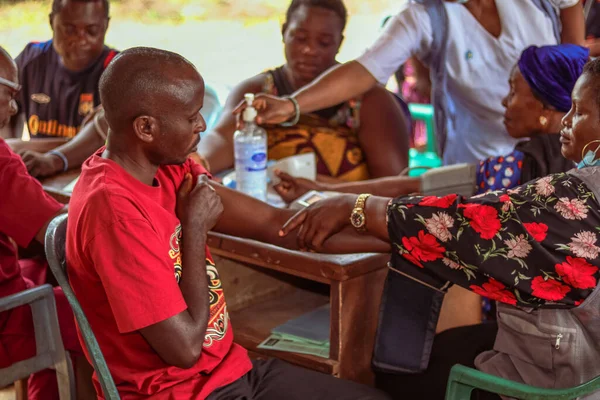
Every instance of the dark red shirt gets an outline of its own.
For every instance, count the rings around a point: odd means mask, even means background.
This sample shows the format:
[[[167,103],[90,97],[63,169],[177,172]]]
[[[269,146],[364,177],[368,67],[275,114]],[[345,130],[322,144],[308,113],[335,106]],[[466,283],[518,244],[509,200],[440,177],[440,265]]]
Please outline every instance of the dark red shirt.
[[[0,298],[27,289],[18,262],[16,243],[25,248],[49,219],[61,209],[62,205],[46,194],[39,182],[29,175],[20,157],[15,154],[8,146],[3,139],[0,139]],[[0,339],[6,322],[8,318],[8,313],[0,313]],[[0,358],[0,367],[3,362]],[[2,339],[0,344],[2,348]]]
[[[218,272],[207,249],[207,273],[209,277],[210,313],[202,354],[195,366],[189,369],[182,369],[166,364],[138,331],[143,328],[165,320],[185,310],[187,306],[179,286],[180,279],[186,279],[186,269],[182,262],[180,250],[181,226],[176,214],[176,193],[186,173],[192,173],[195,180],[198,175],[207,173],[202,167],[190,160],[181,166],[160,166],[155,179],[155,186],[148,186],[137,180],[116,163],[101,157],[104,147],[84,163],[82,173],[71,198],[67,236],[67,253],[69,276],[74,290],[97,338],[122,399],[141,399],[150,396],[154,399],[203,399],[214,390],[237,380],[252,368],[245,350],[233,342],[233,334]]]

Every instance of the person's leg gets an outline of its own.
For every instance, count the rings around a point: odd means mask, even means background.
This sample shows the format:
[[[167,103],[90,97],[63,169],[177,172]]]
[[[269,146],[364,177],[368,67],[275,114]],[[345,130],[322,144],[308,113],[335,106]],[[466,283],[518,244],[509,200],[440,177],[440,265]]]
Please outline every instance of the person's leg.
[[[253,362],[253,368],[251,376],[251,383],[255,400],[302,400],[306,399],[317,400],[379,400],[390,399],[387,395],[373,388],[363,385],[292,365],[276,359],[271,359],[266,361],[261,360]]]
[[[500,400],[502,399],[499,395],[492,393],[487,392],[478,390],[474,390],[471,397],[471,400]]]
[[[377,373],[376,385],[394,398],[407,398],[435,400],[441,400],[445,398],[445,392],[450,370],[455,364],[461,364],[473,368],[475,359],[481,352],[492,349],[497,331],[496,322],[450,329],[435,336],[428,368],[424,373],[416,374],[395,374]]]
[[[250,383],[253,372],[252,370],[245,375],[234,382],[224,387],[218,389],[212,392],[205,400],[253,400],[252,388]]]
[[[55,371],[51,369],[45,369],[29,376],[27,387],[27,392],[28,400],[59,400],[58,384]]]

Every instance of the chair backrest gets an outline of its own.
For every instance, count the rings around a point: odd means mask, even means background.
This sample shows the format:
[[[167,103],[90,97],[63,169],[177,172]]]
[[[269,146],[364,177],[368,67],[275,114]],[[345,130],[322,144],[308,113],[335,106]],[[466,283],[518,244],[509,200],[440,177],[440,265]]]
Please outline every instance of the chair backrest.
[[[105,399],[112,400],[116,400],[120,399],[119,395],[107,365],[97,341],[88,321],[69,283],[67,276],[65,248],[66,240],[67,215],[63,214],[53,219],[48,227],[45,239],[46,256],[51,270],[63,291],[73,310],[79,328],[82,335],[103,392]]]
[[[206,124],[206,132],[213,128],[217,121],[221,113],[222,109],[222,105],[216,90],[210,85],[205,85],[205,94],[203,108],[201,112]]]
[[[47,368],[55,369],[58,382],[59,399],[64,400],[76,399],[74,374],[70,358],[64,348],[60,333],[53,290],[50,285],[46,284],[0,298],[0,313],[28,304],[31,308],[35,338],[36,355],[30,358],[16,362],[7,367],[0,369],[0,388],[21,379],[27,378],[31,374]]]

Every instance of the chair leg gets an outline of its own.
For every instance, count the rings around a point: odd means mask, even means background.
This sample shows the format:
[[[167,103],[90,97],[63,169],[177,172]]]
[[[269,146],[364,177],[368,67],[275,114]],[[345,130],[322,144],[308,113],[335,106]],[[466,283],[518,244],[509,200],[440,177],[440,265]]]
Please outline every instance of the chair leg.
[[[456,381],[449,381],[448,384],[445,400],[470,400],[472,392],[474,388],[472,387]]]
[[[28,400],[28,378],[24,378],[24,379],[19,380],[14,383],[16,398],[16,400]]]
[[[75,400],[76,398],[75,379],[72,362],[70,356],[68,352],[64,352],[64,359],[55,364],[56,377],[58,381],[58,385],[59,395],[60,400]]]

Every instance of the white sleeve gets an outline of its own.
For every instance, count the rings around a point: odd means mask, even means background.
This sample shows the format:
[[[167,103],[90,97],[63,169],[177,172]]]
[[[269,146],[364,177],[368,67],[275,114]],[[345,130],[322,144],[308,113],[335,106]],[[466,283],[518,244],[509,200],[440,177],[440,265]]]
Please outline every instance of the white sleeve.
[[[413,55],[417,56],[422,60],[427,58],[432,41],[432,30],[428,14],[422,5],[411,3],[409,7],[399,13],[387,22],[384,30],[375,42],[356,60],[361,64],[381,83],[385,84],[390,76]]]
[[[572,7],[576,5],[580,0],[549,0],[552,5],[556,8],[559,9],[563,9]]]

